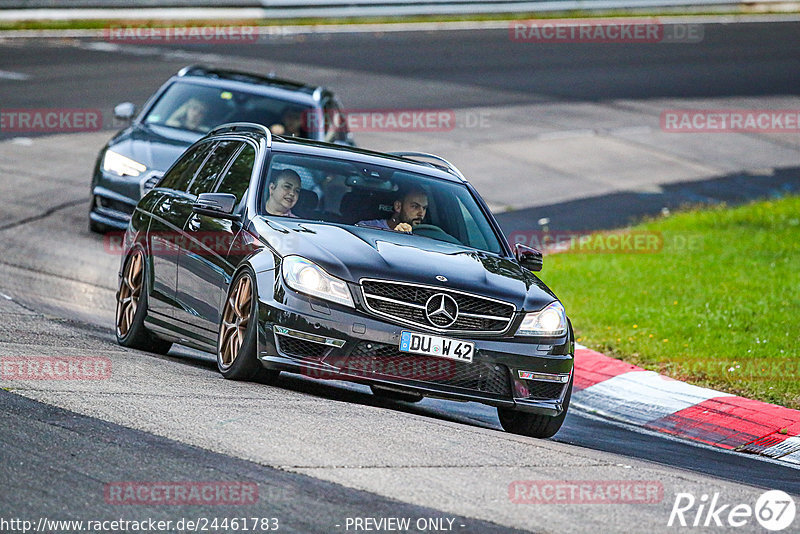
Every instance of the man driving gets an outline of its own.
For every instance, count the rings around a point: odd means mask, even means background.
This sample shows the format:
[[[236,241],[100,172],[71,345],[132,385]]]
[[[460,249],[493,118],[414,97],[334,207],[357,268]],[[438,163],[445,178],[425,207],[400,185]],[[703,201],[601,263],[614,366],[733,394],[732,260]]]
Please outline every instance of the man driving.
[[[273,124],[269,128],[272,133],[277,135],[306,137],[303,133],[303,124],[305,113],[299,108],[290,107],[285,109],[282,114],[281,122]]]
[[[298,217],[290,211],[298,201],[301,188],[301,179],[299,175],[296,171],[289,169],[283,169],[274,174],[270,181],[268,188],[269,196],[266,202],[265,208],[268,214],[296,218]]]
[[[427,212],[428,206],[428,197],[426,192],[420,188],[414,187],[407,190],[398,197],[394,202],[392,215],[387,219],[380,219],[360,221],[356,225],[363,226],[367,226],[382,229],[400,232],[411,233],[414,227],[421,224]]]

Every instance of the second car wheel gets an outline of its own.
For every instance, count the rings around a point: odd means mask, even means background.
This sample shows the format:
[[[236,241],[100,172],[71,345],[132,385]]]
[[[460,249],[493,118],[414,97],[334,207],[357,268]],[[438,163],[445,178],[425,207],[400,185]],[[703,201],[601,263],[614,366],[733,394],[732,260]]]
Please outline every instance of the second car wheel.
[[[219,371],[225,378],[237,380],[272,379],[278,377],[279,371],[265,369],[257,358],[258,301],[254,274],[248,269],[244,269],[232,280],[223,309],[217,345],[217,363]]]

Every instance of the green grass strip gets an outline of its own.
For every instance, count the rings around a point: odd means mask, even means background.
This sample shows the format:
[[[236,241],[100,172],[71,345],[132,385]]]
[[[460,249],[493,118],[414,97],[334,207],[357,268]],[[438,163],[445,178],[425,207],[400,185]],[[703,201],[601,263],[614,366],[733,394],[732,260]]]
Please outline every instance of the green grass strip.
[[[794,196],[732,208],[723,206],[688,211],[643,223],[629,230],[633,232],[654,232],[662,245],[642,247],[638,253],[604,251],[617,242],[598,235],[577,251],[547,256],[542,278],[562,299],[575,328],[579,342],[591,348],[681,380],[793,408],[800,408],[800,197]]]

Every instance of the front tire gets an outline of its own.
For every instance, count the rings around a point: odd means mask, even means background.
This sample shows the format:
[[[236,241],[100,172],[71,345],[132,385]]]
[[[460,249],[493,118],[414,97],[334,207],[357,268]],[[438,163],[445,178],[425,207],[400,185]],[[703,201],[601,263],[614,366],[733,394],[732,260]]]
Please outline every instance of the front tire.
[[[116,317],[116,337],[119,344],[126,347],[164,354],[170,350],[172,343],[158,338],[147,329],[144,323],[147,313],[148,305],[147,282],[147,268],[144,254],[142,250],[136,248],[127,259],[123,270],[123,274],[117,294]]]
[[[241,380],[251,380],[259,378],[271,381],[278,377],[279,371],[265,369],[257,358],[257,334],[258,312],[255,277],[247,268],[234,278],[230,286],[223,309],[217,345],[217,364],[220,372],[226,379]]]
[[[558,432],[562,425],[567,413],[571,397],[572,389],[572,380],[570,380],[567,393],[564,400],[562,413],[556,416],[548,416],[540,414],[534,414],[506,408],[497,408],[499,420],[504,430],[511,433],[537,438],[549,438],[553,436]]]

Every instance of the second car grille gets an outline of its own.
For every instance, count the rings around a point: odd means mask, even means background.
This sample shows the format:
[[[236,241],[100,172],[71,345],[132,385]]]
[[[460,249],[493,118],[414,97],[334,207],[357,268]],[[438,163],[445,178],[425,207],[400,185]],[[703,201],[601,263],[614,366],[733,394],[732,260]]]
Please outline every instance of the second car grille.
[[[153,171],[140,182],[140,196],[144,196],[147,192],[154,188],[163,176],[163,173]]]
[[[507,368],[503,365],[480,362],[468,363],[445,359],[411,355],[398,350],[397,346],[363,341],[339,365],[344,371],[368,378],[378,378],[382,377],[432,383],[507,397],[511,396],[510,382]]]
[[[507,329],[514,316],[515,308],[512,304],[476,295],[467,294],[443,288],[413,285],[403,283],[372,280],[362,280],[362,291],[367,308],[374,313],[395,319],[400,322],[413,324],[441,331],[451,331],[501,333]],[[452,298],[458,308],[458,313],[455,321],[448,325],[429,319],[425,307],[431,297],[442,294]]]

